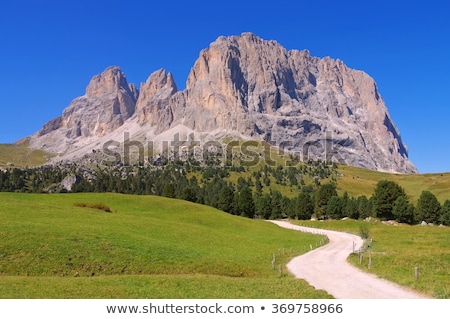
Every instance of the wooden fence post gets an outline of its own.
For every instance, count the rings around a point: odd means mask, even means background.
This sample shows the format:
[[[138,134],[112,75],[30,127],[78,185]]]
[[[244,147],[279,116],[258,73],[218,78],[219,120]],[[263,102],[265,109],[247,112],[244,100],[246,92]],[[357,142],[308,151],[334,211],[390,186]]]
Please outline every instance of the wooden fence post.
[[[418,280],[419,278],[419,267],[415,267],[415,280]]]

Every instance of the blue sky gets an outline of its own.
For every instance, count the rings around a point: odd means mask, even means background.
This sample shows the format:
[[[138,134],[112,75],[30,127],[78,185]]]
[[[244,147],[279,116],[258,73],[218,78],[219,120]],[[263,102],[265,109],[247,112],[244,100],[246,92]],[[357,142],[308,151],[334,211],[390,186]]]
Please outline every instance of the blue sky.
[[[84,1],[19,1],[3,1],[0,5],[0,106],[1,112],[0,143],[10,143],[36,132],[49,120],[60,115],[73,98],[83,95],[90,78],[112,65],[120,66],[130,82],[140,85],[155,70],[164,68],[172,72],[179,88],[183,89],[189,72],[201,49],[205,48],[220,35],[236,35],[249,31],[265,39],[275,40],[288,49],[308,49],[313,56],[339,58],[351,68],[362,70],[374,78],[392,117],[409,149],[410,158],[421,173],[450,171],[450,145],[448,130],[450,126],[450,32],[449,5],[442,1],[340,1],[298,0],[258,1],[230,0],[222,2],[200,1]]]

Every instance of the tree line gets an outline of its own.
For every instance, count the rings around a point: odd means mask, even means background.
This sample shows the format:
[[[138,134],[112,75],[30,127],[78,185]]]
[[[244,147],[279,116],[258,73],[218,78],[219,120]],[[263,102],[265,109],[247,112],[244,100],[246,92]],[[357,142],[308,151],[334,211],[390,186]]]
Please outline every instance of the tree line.
[[[437,224],[441,223],[448,226],[450,225],[450,200],[447,200],[441,205],[435,195],[431,192],[427,190],[423,190],[416,204],[412,203],[402,187],[393,181],[382,180],[377,184],[372,197],[375,217],[391,220],[395,220],[402,223],[415,224],[423,222],[430,224]]]
[[[441,205],[433,193],[424,190],[415,206],[403,189],[394,181],[381,181],[377,184],[371,197],[362,196],[352,197],[345,192],[338,196],[336,184],[337,165],[318,161],[295,167],[272,167],[266,165],[250,173],[246,167],[193,166],[182,162],[168,162],[163,166],[152,167],[130,166],[95,167],[90,169],[72,164],[46,166],[35,168],[12,168],[0,171],[0,191],[37,193],[42,192],[113,192],[143,195],[155,195],[181,199],[211,206],[231,214],[252,218],[274,219],[287,218],[307,220],[312,218],[323,219],[340,219],[345,217],[360,219],[371,217],[411,224],[424,222],[438,224],[450,225],[450,199]],[[286,196],[276,189],[284,189],[289,188],[295,196]],[[237,179],[230,179],[231,172],[236,172]],[[306,176],[310,177],[310,183],[306,183]],[[277,184],[284,187],[271,187]],[[322,183],[323,179],[328,179],[326,183]]]

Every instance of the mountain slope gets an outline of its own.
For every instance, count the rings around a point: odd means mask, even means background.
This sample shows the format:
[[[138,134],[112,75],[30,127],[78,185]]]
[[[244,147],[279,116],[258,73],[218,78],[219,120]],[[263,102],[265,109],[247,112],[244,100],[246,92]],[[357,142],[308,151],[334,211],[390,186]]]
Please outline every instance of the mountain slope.
[[[287,50],[275,41],[266,41],[249,32],[238,36],[220,37],[206,49],[202,50],[189,75],[185,91],[179,91],[170,73],[160,70],[152,73],[146,82],[142,84],[139,93],[109,69],[97,77],[105,81],[91,81],[84,96],[77,99],[64,111],[63,116],[48,123],[31,138],[31,146],[58,153],[80,156],[84,152],[93,148],[99,148],[110,139],[122,143],[125,132],[129,132],[132,138],[141,141],[153,141],[156,148],[163,142],[173,141],[177,133],[185,134],[193,133],[203,141],[232,135],[242,139],[263,140],[284,149],[297,153],[303,160],[320,158],[375,170],[402,173],[417,173],[416,167],[408,160],[407,148],[390,116],[373,79],[364,72],[350,69],[340,60],[312,57],[308,51]],[[114,68],[117,74],[122,74],[118,68]],[[87,148],[74,153],[83,146]]]

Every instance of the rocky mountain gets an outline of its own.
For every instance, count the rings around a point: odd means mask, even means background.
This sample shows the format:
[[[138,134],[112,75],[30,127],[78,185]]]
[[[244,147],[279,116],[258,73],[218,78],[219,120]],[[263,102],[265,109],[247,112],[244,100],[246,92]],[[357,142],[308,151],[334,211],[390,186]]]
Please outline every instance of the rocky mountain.
[[[106,69],[102,74],[94,76],[87,87],[85,95],[74,99],[68,107],[63,112],[61,116],[50,121],[44,125],[42,129],[32,136],[30,145],[34,148],[40,148],[52,153],[64,152],[68,150],[78,141],[107,135],[122,126],[126,120],[134,114],[139,92],[134,84],[128,84],[125,76],[119,67],[114,66]]]
[[[264,40],[251,33],[244,33],[240,36],[220,37],[206,49],[202,50],[188,77],[185,90],[179,92],[171,74],[162,69],[152,73],[138,92],[134,86],[127,83],[125,77],[118,67],[111,67],[93,78],[87,88],[85,95],[74,100],[64,111],[62,116],[49,122],[38,132],[31,137],[31,146],[66,155],[83,146],[92,149],[91,144],[117,137],[126,132],[141,140],[166,139],[178,131],[193,132],[204,138],[217,139],[227,136],[235,136],[241,139],[263,140],[307,158],[319,158],[339,161],[351,165],[383,171],[403,173],[416,173],[416,169],[408,158],[407,148],[391,118],[373,79],[364,72],[348,68],[342,61],[329,58],[319,58],[311,56],[309,51],[287,50],[275,41]]]

